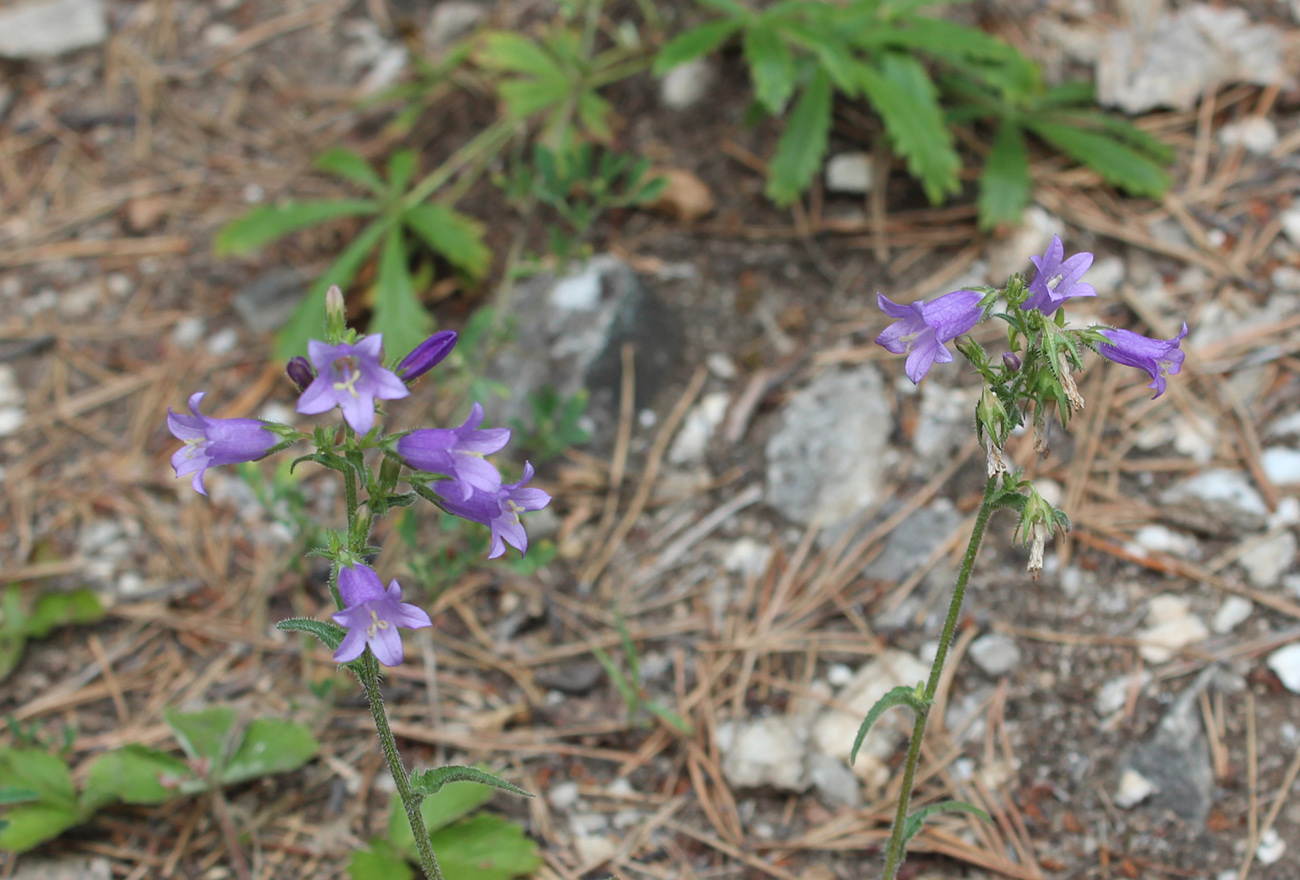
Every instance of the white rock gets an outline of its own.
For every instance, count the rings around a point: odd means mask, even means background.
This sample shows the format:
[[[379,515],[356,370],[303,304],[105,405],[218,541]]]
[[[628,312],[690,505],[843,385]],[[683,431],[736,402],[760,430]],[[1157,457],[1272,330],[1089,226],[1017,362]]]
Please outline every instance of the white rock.
[[[874,167],[872,156],[864,152],[843,152],[832,156],[826,165],[825,176],[827,190],[833,193],[852,194],[864,194],[870,191],[873,183]]]
[[[25,401],[25,397],[19,385],[17,375],[12,366],[5,364],[0,364],[0,406],[6,407],[15,406],[21,406]]]
[[[974,409],[981,393],[981,387],[953,389],[936,382],[924,382],[919,385],[921,397],[916,427],[913,433],[913,447],[918,457],[918,467],[925,468],[957,451],[969,439],[972,429]]]
[[[591,834],[589,835],[577,835],[574,839],[574,848],[584,864],[591,865],[606,861],[617,853],[618,845],[608,834]]]
[[[205,331],[205,322],[202,317],[194,316],[189,316],[180,320],[174,325],[170,340],[179,348],[188,350],[193,348],[202,338]]]
[[[28,59],[54,56],[99,44],[107,38],[108,31],[104,0],[27,0],[0,9],[0,56],[18,59]]]
[[[1202,550],[1194,537],[1158,524],[1141,527],[1134,537],[1134,542],[1140,550],[1170,554],[1189,559],[1199,558]]]
[[[721,379],[728,380],[735,378],[737,374],[737,368],[734,361],[726,355],[720,352],[713,352],[706,359],[706,365],[710,372]]]
[[[1287,529],[1266,538],[1242,554],[1238,561],[1247,574],[1249,580],[1255,587],[1268,588],[1277,584],[1281,576],[1294,564],[1297,554],[1297,541],[1294,533]]]
[[[837,688],[842,687],[850,682],[853,677],[853,671],[847,665],[841,664],[832,664],[827,671],[827,680],[830,685]]]
[[[1290,266],[1283,265],[1276,268],[1271,274],[1270,279],[1273,285],[1277,290],[1287,292],[1300,292],[1300,269]]]
[[[1300,525],[1300,498],[1293,496],[1287,496],[1279,499],[1276,510],[1267,518],[1268,528],[1272,529]]]
[[[995,677],[1004,675],[1018,666],[1021,661],[1021,654],[1014,640],[1002,633],[989,633],[978,638],[971,643],[969,650],[972,659],[984,672]]]
[[[459,0],[443,0],[434,6],[425,38],[426,45],[436,54],[473,30],[489,13],[484,4]]]
[[[63,292],[59,297],[59,308],[61,313],[67,317],[78,318],[86,316],[98,305],[101,294],[101,284],[98,279],[78,285]]]
[[[1113,798],[1114,804],[1124,809],[1131,808],[1147,798],[1159,789],[1156,785],[1135,770],[1129,768],[1124,770],[1121,776],[1118,789]]]
[[[710,441],[725,415],[731,399],[730,395],[724,392],[716,392],[705,395],[699,403],[689,412],[668,453],[669,462],[676,465],[697,464],[703,460]]]
[[[1162,663],[1171,659],[1179,649],[1207,638],[1211,633],[1199,618],[1190,612],[1187,601],[1181,597],[1170,594],[1162,594],[1151,599],[1148,614],[1149,626],[1137,634],[1140,655],[1150,663]]]
[[[743,788],[769,786],[786,791],[805,791],[809,784],[805,768],[808,740],[807,718],[783,715],[751,720],[726,720],[718,725],[716,736],[721,759],[721,769],[731,784]]]
[[[1284,686],[1293,692],[1300,693],[1300,643],[1291,643],[1271,653],[1267,661],[1267,665],[1277,676]]]
[[[750,576],[758,576],[765,572],[773,552],[772,544],[760,542],[751,538],[746,537],[738,540],[729,547],[723,558],[723,566],[728,572]]]
[[[25,420],[25,414],[24,410],[18,407],[0,407],[0,436],[9,436],[16,432],[22,425]]]
[[[203,41],[209,48],[217,48],[229,44],[239,37],[238,30],[226,22],[213,22],[203,29],[202,36]]]
[[[1300,449],[1285,447],[1269,447],[1264,450],[1261,459],[1262,468],[1271,482],[1278,485],[1300,484]]]
[[[578,783],[573,781],[564,781],[552,786],[547,795],[547,799],[551,806],[558,810],[567,810],[579,801],[580,791]]]
[[[1263,499],[1245,475],[1238,471],[1223,469],[1211,469],[1178,483],[1162,496],[1163,503],[1174,504],[1186,498],[1194,498],[1209,505],[1225,505],[1243,513],[1258,515],[1262,517],[1267,516],[1268,511]]]
[[[208,351],[214,356],[223,356],[234,351],[239,341],[238,332],[232,327],[226,327],[209,337],[207,344]]]
[[[1153,624],[1164,623],[1186,617],[1190,612],[1190,605],[1187,599],[1182,596],[1170,593],[1163,593],[1152,597],[1148,604],[1147,622]]]
[[[1130,690],[1133,686],[1133,676],[1125,675],[1107,682],[1099,688],[1094,699],[1094,707],[1098,715],[1105,717],[1117,712],[1123,708],[1127,700]],[[1143,688],[1152,681],[1153,675],[1148,669],[1142,669],[1137,687],[1139,694]]]
[[[930,668],[905,651],[889,650],[861,667],[836,698],[837,706],[825,709],[812,725],[813,744],[821,753],[847,760],[857,732],[866,714],[887,692],[900,685],[914,686],[927,678]],[[872,756],[882,761],[888,759],[910,730],[912,722],[906,712],[888,713],[875,723],[863,743],[859,757],[861,763],[863,754]]]
[[[1254,607],[1253,603],[1241,596],[1231,595],[1225,599],[1212,620],[1211,627],[1216,634],[1225,634],[1231,632],[1234,628],[1247,619],[1253,611]]]
[[[660,100],[668,108],[674,110],[685,110],[699,103],[710,93],[715,77],[714,68],[707,58],[701,57],[676,66],[666,72],[660,82]]]
[[[1173,445],[1175,450],[1201,464],[1207,463],[1213,459],[1218,442],[1219,429],[1216,422],[1203,414],[1197,414],[1190,418],[1181,413],[1172,419]]]
[[[1281,219],[1283,231],[1286,236],[1296,247],[1300,247],[1300,207],[1294,207],[1282,212]]]
[[[1255,852],[1256,857],[1261,864],[1267,866],[1279,861],[1288,847],[1275,828],[1270,828],[1261,835],[1259,844]]]

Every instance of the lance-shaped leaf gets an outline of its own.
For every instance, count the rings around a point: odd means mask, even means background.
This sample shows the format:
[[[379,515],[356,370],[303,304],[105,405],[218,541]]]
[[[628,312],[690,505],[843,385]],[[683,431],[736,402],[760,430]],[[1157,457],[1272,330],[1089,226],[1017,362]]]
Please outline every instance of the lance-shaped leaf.
[[[795,85],[795,68],[794,57],[789,47],[773,25],[766,23],[760,23],[747,29],[744,38],[744,53],[749,65],[756,98],[770,114],[779,115],[793,92]]]
[[[1070,157],[1089,166],[1108,182],[1133,195],[1159,198],[1169,188],[1171,180],[1160,164],[1130,146],[1104,134],[1057,122],[1034,121],[1026,119],[1026,127]]]
[[[474,782],[480,785],[494,787],[525,797],[533,797],[531,793],[494,775],[475,767],[456,765],[449,765],[428,770],[415,772],[411,776],[411,785],[416,792],[425,797],[435,794],[449,783],[460,782]]]
[[[477,279],[485,276],[490,266],[492,253],[484,242],[484,225],[478,221],[441,204],[429,203],[412,207],[403,213],[403,222],[424,241],[427,246],[447,259],[451,264],[471,277]]]
[[[663,46],[654,62],[653,71],[656,75],[662,75],[674,67],[712,52],[736,32],[742,24],[734,19],[722,19],[707,23],[678,35]]]
[[[878,70],[864,65],[860,70],[862,89],[881,118],[896,151],[906,159],[909,171],[920,180],[931,203],[939,203],[947,196],[961,190],[957,173],[962,165],[953,145],[952,136],[944,122],[933,84],[921,63],[913,57],[894,53],[883,55]]]
[[[243,254],[257,249],[291,232],[338,218],[374,214],[380,209],[377,201],[363,199],[357,200],[334,200],[292,201],[280,205],[260,207],[230,222],[217,233],[214,246],[218,255]]]
[[[275,628],[284,631],[309,633],[314,636],[330,650],[336,650],[346,634],[346,630],[336,623],[308,618],[290,618],[277,623]]]
[[[375,288],[375,311],[371,326],[371,331],[383,334],[385,351],[390,358],[405,356],[426,338],[432,322],[416,296],[407,262],[407,257],[400,228],[393,227],[384,241]]]
[[[930,703],[917,693],[921,688],[901,685],[892,689],[878,700],[868,712],[855,738],[851,751],[849,761],[853,763],[871,727],[885,711],[896,706],[905,705],[911,708],[918,715],[924,715],[928,710]]]
[[[777,203],[783,205],[793,202],[810,184],[819,167],[827,146],[831,121],[831,82],[825,70],[818,70],[803,91],[789,116],[770,165],[766,194]]]
[[[962,811],[975,815],[987,823],[991,822],[989,815],[983,810],[971,804],[954,800],[950,800],[927,805],[919,809],[908,816],[905,822],[902,834],[903,847],[922,829],[925,820],[930,816],[941,813]]]
[[[1019,222],[1029,201],[1031,184],[1028,153],[1022,132],[1016,123],[1005,119],[999,128],[981,175],[978,203],[979,226],[983,229],[991,229],[1003,223],[1014,224]]]
[[[386,187],[382,178],[367,161],[353,151],[335,147],[317,157],[313,165],[319,170],[337,176],[364,187],[379,195],[384,194]]]

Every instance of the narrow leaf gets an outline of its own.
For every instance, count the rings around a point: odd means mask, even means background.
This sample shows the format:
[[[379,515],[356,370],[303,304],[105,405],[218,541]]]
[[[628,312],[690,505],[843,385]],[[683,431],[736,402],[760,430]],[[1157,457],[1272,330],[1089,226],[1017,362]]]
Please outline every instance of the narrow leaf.
[[[757,100],[773,115],[781,114],[795,87],[795,70],[794,59],[790,49],[773,26],[761,23],[747,29],[744,38],[744,54],[748,62]]]
[[[923,67],[915,58],[892,53],[882,57],[880,71],[863,65],[860,71],[863,90],[882,120],[897,152],[906,159],[909,171],[920,180],[931,203],[940,203],[945,196],[958,192],[960,188],[957,173],[961,163],[952,143],[952,136],[944,123],[933,85]]]
[[[14,786],[4,786],[0,788],[0,805],[11,805],[24,803],[39,800],[39,795],[34,791]]]
[[[1103,179],[1133,195],[1160,198],[1170,185],[1170,177],[1160,165],[1133,149],[1105,135],[1064,124],[1026,120],[1027,127],[1036,134],[1070,157],[1087,165],[1099,173]]]
[[[766,189],[767,196],[780,205],[790,204],[808,187],[819,168],[827,146],[831,121],[831,88],[829,76],[824,70],[818,70],[800,96],[788,118],[769,168],[769,178]]]
[[[710,22],[680,34],[664,45],[659,52],[654,62],[653,71],[655,75],[663,75],[674,67],[710,53],[721,45],[739,29],[740,22],[733,19],[723,19]]]
[[[960,801],[950,800],[927,805],[908,816],[905,822],[902,837],[904,847],[922,828],[925,820],[929,817],[939,813],[960,811],[973,814],[987,823],[991,823],[991,819],[985,811],[973,805]]]
[[[436,794],[446,784],[456,782],[472,782],[501,789],[525,797],[533,797],[531,793],[490,773],[474,767],[455,765],[449,765],[425,771],[418,771],[412,774],[411,783],[414,790],[426,797]]]
[[[413,150],[403,149],[393,153],[389,160],[387,170],[390,192],[395,196],[402,194],[406,189],[415,170],[416,164],[416,155]]]
[[[1019,222],[1029,201],[1031,184],[1028,153],[1022,132],[1015,122],[1006,120],[1001,123],[981,175],[978,203],[979,226],[986,231],[1004,223],[1014,224]]]
[[[346,630],[342,627],[335,623],[306,618],[290,618],[277,623],[275,629],[292,632],[304,632],[313,635],[329,649],[336,650],[346,634]]]
[[[474,279],[485,277],[489,269],[492,256],[491,252],[484,242],[484,225],[477,220],[438,203],[427,203],[408,209],[402,216],[403,222],[434,251],[440,254],[454,266]]]
[[[394,228],[389,233],[383,245],[375,288],[374,311],[370,331],[383,334],[386,354],[390,357],[402,357],[425,339],[432,324],[431,319],[416,296],[407,262],[407,257],[400,229]]]
[[[259,207],[225,225],[216,235],[213,247],[219,256],[248,253],[294,231],[342,217],[359,216],[376,213],[379,209],[378,203],[371,200],[321,200],[317,201],[290,201],[280,205]]]
[[[906,705],[919,715],[924,714],[928,711],[928,703],[918,696],[914,687],[900,685],[889,691],[872,706],[861,725],[853,743],[849,760],[850,764],[855,762],[856,756],[872,726],[884,712],[895,706]]]
[[[567,80],[547,78],[549,79],[512,79],[499,84],[498,92],[511,116],[520,119],[526,118],[546,109],[560,104],[568,98],[571,84]]]
[[[320,171],[340,177],[370,190],[378,195],[382,195],[386,187],[380,175],[360,156],[354,152],[343,148],[333,148],[318,156],[313,164]]]

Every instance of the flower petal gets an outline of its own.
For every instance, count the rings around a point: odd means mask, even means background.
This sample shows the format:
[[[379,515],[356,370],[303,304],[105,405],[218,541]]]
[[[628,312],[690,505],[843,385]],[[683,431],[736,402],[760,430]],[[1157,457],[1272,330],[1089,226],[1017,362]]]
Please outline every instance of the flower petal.
[[[338,588],[346,609],[369,602],[384,599],[385,590],[377,574],[372,567],[358,563],[355,567],[345,566],[340,568],[338,575]]]
[[[336,663],[345,663],[357,659],[364,652],[366,645],[365,631],[364,627],[356,627],[349,630],[332,656]]]
[[[377,628],[374,637],[368,640],[368,644],[380,663],[389,667],[399,666],[403,659],[403,649],[400,634],[395,626]]]

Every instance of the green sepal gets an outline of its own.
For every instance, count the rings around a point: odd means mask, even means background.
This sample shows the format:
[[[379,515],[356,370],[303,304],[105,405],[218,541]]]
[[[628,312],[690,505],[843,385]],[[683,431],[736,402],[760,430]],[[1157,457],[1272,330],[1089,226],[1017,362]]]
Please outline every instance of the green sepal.
[[[857,754],[873,724],[887,710],[898,705],[907,705],[919,716],[926,714],[932,701],[923,698],[922,684],[914,688],[903,685],[897,686],[884,695],[871,707],[859,729],[854,741],[849,758],[850,765],[855,762]]]
[[[276,625],[276,629],[289,632],[304,632],[313,635],[329,649],[336,650],[346,634],[346,630],[336,623],[308,618],[290,618],[279,621]]]
[[[980,818],[987,823],[992,823],[991,819],[985,811],[969,803],[953,800],[949,800],[927,805],[908,816],[904,824],[902,835],[903,848],[922,829],[924,822],[928,817],[939,813],[959,811],[970,813]]]
[[[411,775],[410,780],[413,790],[422,797],[436,794],[445,784],[456,782],[473,782],[481,785],[493,787],[524,797],[534,797],[531,793],[490,773],[474,767],[459,765],[450,765],[416,772]]]

